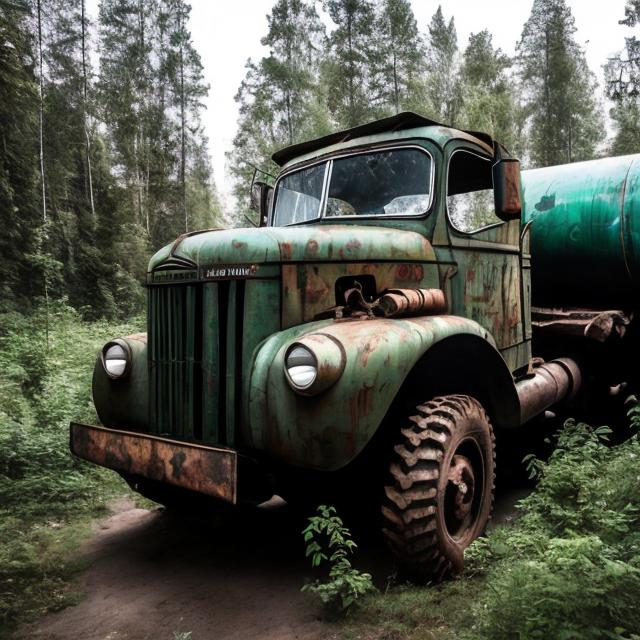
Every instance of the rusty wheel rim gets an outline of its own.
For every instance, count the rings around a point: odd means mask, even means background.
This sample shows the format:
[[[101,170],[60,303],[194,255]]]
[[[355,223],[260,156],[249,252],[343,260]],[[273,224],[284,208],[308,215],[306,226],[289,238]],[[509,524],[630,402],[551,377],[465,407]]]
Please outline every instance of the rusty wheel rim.
[[[483,478],[482,455],[475,441],[469,439],[460,443],[452,457],[446,473],[447,481],[443,503],[444,518],[448,535],[455,540],[460,541],[472,536],[477,521],[483,490]]]

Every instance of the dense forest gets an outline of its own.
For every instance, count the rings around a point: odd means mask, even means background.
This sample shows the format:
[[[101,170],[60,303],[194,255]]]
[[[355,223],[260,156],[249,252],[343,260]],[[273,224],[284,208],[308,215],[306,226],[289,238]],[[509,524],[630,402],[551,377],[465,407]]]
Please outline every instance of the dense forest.
[[[0,214],[4,231],[1,240],[0,269],[5,307],[23,309],[50,299],[64,299],[87,318],[128,316],[145,305],[141,286],[148,255],[183,232],[235,221],[243,225],[249,184],[255,165],[274,173],[270,155],[276,148],[403,110],[412,110],[456,126],[488,131],[518,154],[528,166],[542,166],[640,150],[637,42],[633,34],[640,12],[638,0],[629,1],[625,16],[611,17],[628,25],[630,35],[617,58],[602,61],[606,68],[606,86],[599,87],[577,40],[575,22],[565,0],[536,0],[511,58],[495,47],[488,29],[472,33],[463,49],[458,41],[454,17],[447,18],[439,6],[428,25],[418,25],[408,0],[277,0],[267,18],[267,31],[262,40],[270,53],[259,60],[249,60],[236,97],[239,109],[238,126],[229,159],[238,211],[223,214],[215,189],[201,117],[209,85],[189,31],[190,7],[182,0],[101,0],[96,21],[89,20],[84,0],[0,0]],[[604,109],[609,107],[616,135],[606,140]]]
[[[0,7],[0,122],[3,150],[0,160],[0,209],[3,227],[1,269],[4,304],[11,300],[23,306],[28,300],[65,298],[87,317],[129,315],[143,305],[141,284],[150,252],[186,231],[214,225],[218,207],[212,181],[206,141],[200,121],[202,99],[208,91],[198,53],[194,50],[188,30],[190,8],[181,0],[152,1],[122,0],[101,3],[97,24],[89,22],[84,2],[2,0]]]

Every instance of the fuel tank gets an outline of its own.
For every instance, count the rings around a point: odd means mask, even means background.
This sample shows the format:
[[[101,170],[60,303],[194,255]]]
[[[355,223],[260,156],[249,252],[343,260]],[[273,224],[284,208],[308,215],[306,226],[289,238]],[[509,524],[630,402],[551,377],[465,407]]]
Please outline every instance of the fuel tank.
[[[534,305],[545,306],[628,309],[637,306],[640,290],[640,155],[630,155],[531,170],[522,172],[524,222],[531,221],[532,299]]]

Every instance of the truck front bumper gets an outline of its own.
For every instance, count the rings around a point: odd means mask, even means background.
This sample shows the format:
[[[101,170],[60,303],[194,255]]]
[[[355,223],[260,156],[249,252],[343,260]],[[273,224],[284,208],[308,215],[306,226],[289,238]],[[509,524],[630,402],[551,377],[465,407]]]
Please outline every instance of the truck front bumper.
[[[81,458],[116,471],[170,484],[211,496],[235,504],[237,500],[237,453],[233,450],[173,440],[151,435],[71,422],[70,437],[70,446],[72,453]]]

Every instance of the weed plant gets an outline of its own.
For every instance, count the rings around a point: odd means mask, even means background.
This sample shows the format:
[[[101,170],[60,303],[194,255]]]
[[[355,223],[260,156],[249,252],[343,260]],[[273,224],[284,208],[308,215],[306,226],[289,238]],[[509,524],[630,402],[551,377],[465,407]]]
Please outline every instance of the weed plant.
[[[310,517],[308,526],[302,531],[306,547],[306,556],[311,558],[312,566],[316,568],[324,564],[328,565],[329,569],[327,578],[323,580],[318,579],[303,586],[301,591],[314,594],[319,598],[328,616],[333,617],[347,614],[365,596],[376,591],[370,574],[361,572],[353,567],[349,558],[357,548],[350,532],[332,506],[319,505],[315,516]]]

